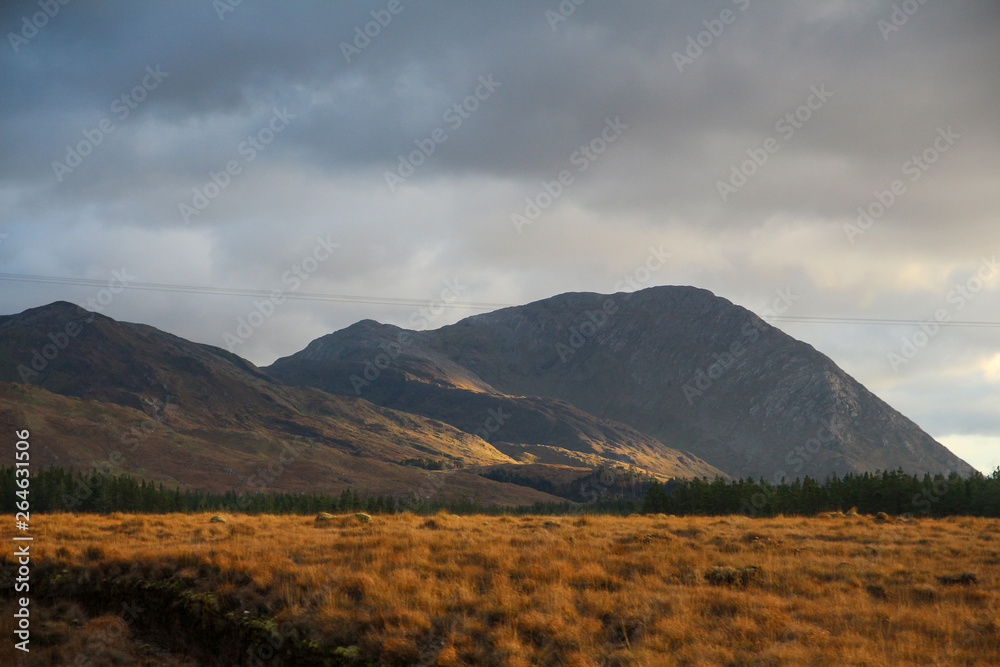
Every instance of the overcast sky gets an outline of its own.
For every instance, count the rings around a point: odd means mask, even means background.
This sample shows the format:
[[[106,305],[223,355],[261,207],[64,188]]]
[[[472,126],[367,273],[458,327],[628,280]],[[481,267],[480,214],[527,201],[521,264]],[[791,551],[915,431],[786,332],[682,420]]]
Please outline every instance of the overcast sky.
[[[0,272],[101,281],[90,285],[0,281],[0,313],[9,314],[61,299],[96,306],[116,319],[147,323],[192,340],[228,348],[262,366],[300,349],[312,339],[366,318],[403,325],[424,319],[435,328],[483,310],[453,307],[425,319],[414,304],[445,299],[478,304],[520,304],[568,291],[611,292],[628,275],[627,290],[655,285],[696,285],[763,315],[777,301],[785,316],[835,318],[829,322],[771,321],[790,334],[810,343],[970,463],[987,472],[1000,464],[1000,328],[857,323],[849,319],[943,320],[947,324],[1000,321],[1000,99],[1000,3],[983,0],[936,2],[855,0],[667,2],[534,1],[216,2],[50,2],[3,2],[0,20]],[[136,282],[282,292],[276,306],[256,296],[140,290],[101,293],[101,282]],[[306,293],[362,296],[354,302],[287,298]],[[670,255],[654,272],[644,269],[651,254]]]

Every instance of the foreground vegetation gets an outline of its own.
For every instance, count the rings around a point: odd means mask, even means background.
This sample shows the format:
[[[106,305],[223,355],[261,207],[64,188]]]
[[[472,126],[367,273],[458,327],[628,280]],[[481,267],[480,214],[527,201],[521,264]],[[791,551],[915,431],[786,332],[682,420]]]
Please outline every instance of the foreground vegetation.
[[[811,517],[540,516],[342,515],[318,520],[304,516],[180,514],[61,514],[33,515],[33,638],[29,664],[460,665],[1000,665],[1000,520],[980,518],[914,519],[834,513]],[[5,581],[0,632],[11,637],[11,582]],[[14,571],[12,556],[3,555],[3,573]]]

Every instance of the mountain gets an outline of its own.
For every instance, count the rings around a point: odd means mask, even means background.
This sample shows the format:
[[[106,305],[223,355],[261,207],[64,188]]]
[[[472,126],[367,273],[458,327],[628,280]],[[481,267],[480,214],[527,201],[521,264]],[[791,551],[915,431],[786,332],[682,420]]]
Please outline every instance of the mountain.
[[[597,417],[567,401],[525,392],[502,392],[464,366],[450,359],[433,332],[413,332],[367,320],[334,334],[316,340],[300,353],[280,360],[265,370],[270,375],[290,385],[314,387],[330,393],[348,396],[360,395],[379,405],[437,420],[487,440],[502,452],[523,463],[620,467],[644,471],[658,478],[727,476],[721,471],[690,452],[665,446],[662,442],[624,423]]]
[[[468,431],[483,417],[485,405],[510,402],[512,418],[489,441],[515,458],[540,432],[566,450],[594,449],[611,432],[628,441],[629,452],[616,451],[641,465],[649,451],[707,463],[734,477],[792,478],[901,468],[909,473],[972,472],[972,468],[812,347],[785,334],[751,312],[705,290],[689,287],[655,287],[628,294],[570,293],[469,318],[434,331],[414,332],[366,321],[313,341],[303,350],[262,370],[290,385],[317,387],[335,394],[364,397],[381,405],[426,415]],[[566,405],[592,417],[601,434],[578,426],[567,430]],[[540,409],[557,419],[550,432],[536,428]],[[635,431],[653,440],[635,438]]]
[[[776,479],[901,468],[910,473],[971,472],[970,467],[810,346],[788,336],[751,313],[702,289],[660,286],[629,294],[573,293],[472,317],[434,331],[410,331],[366,320],[311,342],[306,348],[263,369],[217,347],[194,343],[145,325],[119,322],[63,301],[0,318],[0,428],[32,430],[33,462],[123,472],[192,489],[339,492],[348,487],[377,494],[472,497],[484,502],[523,503],[557,499],[551,489],[622,488],[650,478],[731,476]]]
[[[315,389],[283,386],[248,362],[217,347],[196,344],[145,325],[119,322],[62,301],[0,319],[0,428],[31,430],[33,463],[127,473],[192,489],[254,491],[263,489],[338,493],[348,487],[376,494],[472,497],[484,502],[519,504],[560,499],[523,486],[497,483],[475,474],[475,467],[515,462],[483,439],[434,420],[377,406],[362,398],[334,396]],[[429,471],[399,462],[426,459],[444,462],[450,470]]]

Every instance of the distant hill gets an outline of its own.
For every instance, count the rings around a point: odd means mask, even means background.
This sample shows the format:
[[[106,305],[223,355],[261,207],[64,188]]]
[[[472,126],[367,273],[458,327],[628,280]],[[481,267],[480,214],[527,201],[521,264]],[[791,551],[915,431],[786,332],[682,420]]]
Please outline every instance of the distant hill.
[[[489,503],[519,504],[581,496],[581,489],[641,489],[643,481],[676,477],[764,477],[770,480],[900,468],[910,473],[972,472],[969,466],[807,344],[796,341],[748,311],[706,291],[687,287],[657,287],[626,295],[569,294],[469,318],[435,331],[414,332],[367,320],[315,340],[303,350],[264,369],[217,347],[194,343],[145,325],[119,322],[62,301],[0,318],[0,428],[32,430],[35,463],[122,472],[198,490],[339,492],[348,487],[377,495],[467,498]]]
[[[63,302],[0,318],[0,428],[31,429],[34,463],[131,474],[191,489],[253,491],[264,490],[338,492],[348,488],[375,494],[470,497],[487,503],[519,504],[560,499],[522,486],[493,482],[475,474],[475,466],[514,462],[511,458],[480,438],[437,421],[381,407],[361,398],[334,396],[315,389],[283,386],[243,359],[215,347],[193,343],[148,326],[118,322]],[[450,469],[431,471],[398,462],[421,459],[441,461]]]
[[[491,441],[515,458],[534,441],[572,451],[610,454],[609,443],[617,443],[616,457],[654,471],[657,458],[712,466],[733,477],[764,477],[769,480],[901,468],[909,473],[972,472],[971,467],[809,345],[792,338],[745,309],[707,291],[690,287],[656,287],[629,294],[572,293],[469,318],[434,331],[411,332],[367,320],[316,340],[299,352],[262,370],[288,384],[317,387],[331,393],[367,398],[381,405],[429,416],[471,432],[491,404],[509,404],[512,417]],[[594,421],[577,419],[582,411]]]
[[[467,368],[451,359],[432,333],[411,332],[365,320],[342,331],[316,340],[300,353],[276,362],[265,370],[270,375],[291,385],[315,387],[333,394],[363,397],[380,405],[445,422],[466,432],[478,435],[519,462],[635,468],[661,478],[726,476],[721,470],[688,451],[665,446],[661,441],[619,421],[599,418],[563,399],[518,391],[504,393]]]

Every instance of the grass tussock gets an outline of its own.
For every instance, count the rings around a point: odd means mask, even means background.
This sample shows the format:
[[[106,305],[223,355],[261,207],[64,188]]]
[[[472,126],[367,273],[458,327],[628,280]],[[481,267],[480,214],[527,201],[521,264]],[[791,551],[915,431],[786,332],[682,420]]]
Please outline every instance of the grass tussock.
[[[286,644],[378,665],[603,665],[1000,664],[1000,578],[997,574],[1000,521],[987,519],[889,521],[848,519],[849,514],[814,518],[672,517],[663,515],[581,518],[387,515],[227,516],[225,523],[211,521],[211,515],[44,515],[33,518],[33,562],[41,591],[47,578],[61,577],[51,591],[45,625],[40,623],[39,655],[54,664],[71,664],[81,641],[79,630],[113,622],[114,609],[83,611],[73,592],[87,587],[141,584],[176,597],[203,627],[209,619],[288,637]],[[121,634],[144,642],[149,631],[139,619]],[[105,650],[127,655],[136,648],[115,645]],[[0,566],[10,569],[10,557],[0,555]],[[0,628],[10,634],[9,613]]]

